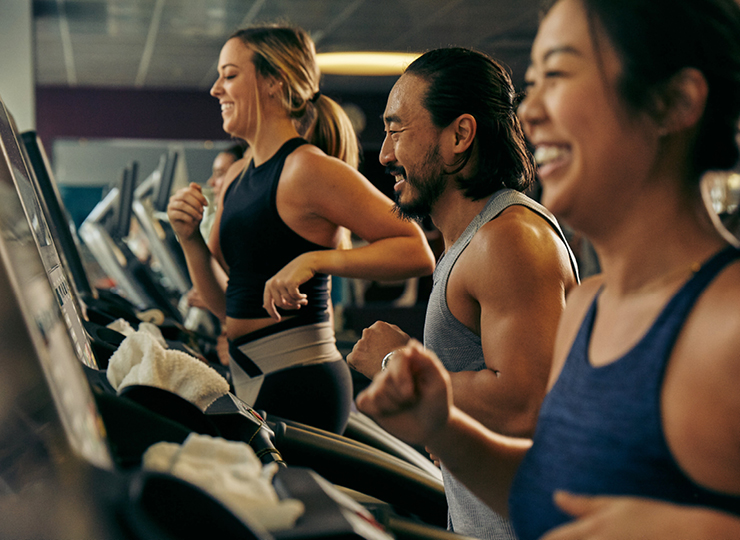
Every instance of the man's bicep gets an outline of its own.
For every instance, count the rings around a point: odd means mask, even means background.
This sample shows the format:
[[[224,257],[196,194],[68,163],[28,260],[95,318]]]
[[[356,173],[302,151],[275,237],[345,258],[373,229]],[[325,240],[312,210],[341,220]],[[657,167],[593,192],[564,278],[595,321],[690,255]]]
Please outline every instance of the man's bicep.
[[[538,298],[528,295],[517,295],[515,300],[508,299],[481,303],[481,340],[485,361],[488,368],[496,371],[510,380],[519,377],[523,378],[525,385],[532,375],[543,373],[547,378],[552,358],[554,341],[560,310],[554,306],[548,306]],[[510,290],[497,296],[513,295]]]
[[[563,277],[555,268],[555,264],[545,259],[534,249],[521,244],[509,247],[510,257],[499,257],[496,274],[489,284],[479,284],[475,289],[480,308],[481,340],[487,366],[499,372],[499,378],[506,376],[517,392],[527,393],[531,391],[539,394],[546,384],[553,356],[553,351],[559,320],[565,305]]]
[[[483,353],[488,372],[495,375],[495,381],[487,398],[490,404],[496,403],[497,417],[495,424],[500,433],[515,436],[532,436],[541,404],[544,397],[550,368],[551,352],[543,343],[542,337],[522,330],[522,325],[527,322],[520,316],[522,312],[502,316],[500,312],[493,314],[484,310],[482,314],[482,322],[488,330],[481,338]],[[489,315],[494,321],[488,323]]]
[[[487,365],[494,368],[504,368],[508,358],[513,358],[515,362],[550,362],[552,355],[557,326],[565,304],[564,278],[558,270],[557,261],[551,261],[544,257],[535,246],[512,238],[508,241],[498,240],[491,250],[496,252],[495,267],[484,274],[488,282],[477,280],[471,275],[471,290],[480,307],[480,333]],[[479,265],[485,264],[485,260],[478,260]]]

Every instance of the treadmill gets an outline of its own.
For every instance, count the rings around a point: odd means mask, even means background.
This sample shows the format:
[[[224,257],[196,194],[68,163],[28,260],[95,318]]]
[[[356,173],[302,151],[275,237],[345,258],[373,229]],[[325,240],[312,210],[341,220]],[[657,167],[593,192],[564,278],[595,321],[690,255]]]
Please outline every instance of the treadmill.
[[[172,292],[167,290],[149,267],[137,259],[124,240],[128,235],[131,222],[133,197],[138,175],[138,164],[133,162],[125,168],[104,197],[93,209],[79,228],[79,235],[102,268],[115,282],[115,289],[132,302],[141,312],[154,308],[160,310],[167,316],[181,323],[182,319],[176,307],[176,301]]]
[[[192,286],[182,251],[176,243],[179,251],[171,248],[167,241],[170,236],[161,219],[156,214],[160,214],[166,211],[167,197],[172,185],[178,157],[177,153],[173,151],[161,156],[158,167],[144,180],[136,187],[133,193],[132,208],[133,213],[147,238],[152,256],[171,289],[182,295],[186,294]],[[164,199],[164,209],[160,209],[160,199]]]
[[[440,482],[431,474],[421,471],[403,460],[358,442],[278,419],[272,423],[275,444],[291,465],[311,467],[336,484],[382,499],[419,517],[423,522],[444,525],[444,496]],[[122,401],[97,393],[95,398],[105,414],[106,425],[114,439],[118,450],[117,461],[135,465],[140,454],[149,444],[163,439],[176,441],[184,436],[183,432],[153,420],[143,411],[122,405]],[[163,411],[161,403],[144,403],[155,415],[171,418],[188,429],[203,432],[203,424],[215,424],[221,433],[205,432],[214,435],[221,434],[237,440],[245,440],[233,409],[241,404],[226,399],[213,404],[206,415],[209,422],[203,420],[198,410],[194,415],[181,407]],[[35,223],[35,240],[50,237],[43,214],[39,213],[40,205],[32,201],[24,204],[35,211],[27,211],[29,223]],[[417,520],[401,521],[378,500],[375,504],[387,519],[394,520],[394,530],[412,527],[418,530],[422,526]],[[149,426],[149,430],[142,428],[141,440],[127,441],[129,434],[124,425],[132,414],[136,414],[141,426]],[[27,170],[18,155],[18,173],[15,178],[20,196],[24,192],[33,199],[34,191],[19,187],[30,183]],[[88,369],[89,373],[100,373],[94,369]],[[73,311],[69,316],[76,317]]]
[[[80,252],[81,247],[74,232],[55,182],[47,156],[42,143],[34,131],[28,131],[21,134],[23,156],[27,163],[28,176],[21,177],[21,194],[28,213],[35,215],[34,210],[40,207],[43,211],[61,267],[66,275],[70,298],[76,306],[85,327],[93,338],[92,345],[99,357],[109,357],[120,343],[122,336],[115,336],[104,327],[116,319],[124,319],[136,328],[141,320],[139,308],[131,301],[111,290],[94,288],[89,279]],[[214,341],[209,335],[194,334],[177,321],[167,317],[157,309],[150,310],[146,314],[150,321],[158,320],[158,325],[165,338],[174,346],[179,342],[187,345],[185,352],[196,355],[203,354],[213,363],[217,360]],[[28,180],[32,185],[32,190],[28,188]],[[38,220],[43,218],[33,217]]]
[[[133,196],[132,210],[135,218],[146,237],[152,257],[151,263],[162,276],[164,282],[172,292],[180,297],[178,304],[183,320],[184,327],[215,339],[220,332],[219,322],[210,312],[194,307],[188,306],[185,297],[192,287],[192,282],[190,278],[184,253],[166,215],[166,210],[174,179],[178,158],[177,151],[171,151],[162,155],[158,167],[136,187]]]
[[[191,538],[195,535],[237,535],[241,538],[278,539],[337,537],[391,540],[389,536],[364,508],[311,470],[301,466],[282,467],[273,481],[280,497],[300,498],[308,510],[293,529],[272,535],[238,517],[202,490],[168,475],[143,471],[134,464],[124,468],[116,458],[116,446],[126,442],[113,437],[115,430],[159,432],[156,440],[180,441],[193,430],[134,403],[123,409],[116,423],[101,409],[111,403],[89,385],[84,372],[96,369],[80,360],[80,347],[75,344],[66,318],[75,316],[75,312],[63,310],[58,298],[63,285],[52,286],[51,276],[60,263],[51,256],[55,251],[41,206],[22,199],[31,194],[24,185],[31,185],[10,117],[0,101],[0,214],[0,293],[5,300],[0,307],[0,374],[0,521],[0,536],[19,538],[62,537],[136,538]],[[124,399],[114,400],[120,407]]]
[[[89,319],[102,324],[106,324],[117,318],[123,318],[137,324],[135,304],[108,289],[99,289],[94,287],[88,277],[88,273],[80,253],[81,246],[72,222],[67,213],[52,173],[48,158],[42,143],[34,130],[21,133],[22,147],[34,187],[39,196],[39,203],[43,207],[53,234],[52,238],[57,248],[57,253],[68,276],[68,282],[83,305],[83,309]]]
[[[110,442],[95,399],[78,358],[80,347],[72,340],[55,295],[61,294],[59,287],[53,288],[43,264],[44,248],[52,246],[39,221],[29,221],[21,202],[17,179],[27,174],[5,106],[0,105],[0,291],[3,301],[0,305],[0,483],[0,537],[21,539],[94,537],[108,540],[188,538],[182,531],[183,525],[192,532],[238,535],[245,538],[271,538],[225,509],[220,503],[200,490],[165,475],[150,475],[143,471],[127,472],[117,470],[111,453]],[[172,497],[185,505],[194,517],[185,512],[174,520],[151,500],[152,487],[160,492],[165,483]],[[192,511],[203,504],[206,514]]]

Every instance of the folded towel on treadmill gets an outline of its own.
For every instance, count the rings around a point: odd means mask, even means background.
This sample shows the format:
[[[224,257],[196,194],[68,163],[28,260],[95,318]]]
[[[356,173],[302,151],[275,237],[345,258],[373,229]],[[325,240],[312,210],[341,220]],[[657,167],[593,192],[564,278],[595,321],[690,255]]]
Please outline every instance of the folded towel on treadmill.
[[[249,522],[256,522],[269,531],[284,530],[292,527],[305,510],[301,501],[290,499],[280,500],[271,483],[278,466],[275,462],[264,467],[248,444],[193,433],[181,444],[162,442],[151,446],[143,455],[143,465],[146,469],[168,473],[199,487],[218,499],[237,515]]]
[[[117,391],[129,385],[145,385],[159,387],[177,394],[204,410],[216,399],[229,391],[229,384],[221,375],[201,361],[182,351],[164,349],[155,336],[144,330],[140,330],[125,338],[110,358],[107,373],[108,380]]]

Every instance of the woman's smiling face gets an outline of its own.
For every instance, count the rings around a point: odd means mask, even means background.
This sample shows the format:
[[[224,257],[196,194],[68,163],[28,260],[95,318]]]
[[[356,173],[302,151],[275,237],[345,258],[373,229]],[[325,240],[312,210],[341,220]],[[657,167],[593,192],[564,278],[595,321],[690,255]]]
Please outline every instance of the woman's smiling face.
[[[263,78],[257,75],[253,59],[253,51],[249,48],[238,38],[231,38],[223,47],[220,54],[218,65],[219,77],[213,86],[210,93],[220,101],[224,130],[231,135],[249,140],[249,136],[255,129],[257,117],[258,103],[257,97]]]
[[[657,141],[652,120],[647,114],[630,111],[619,96],[618,85],[623,65],[616,51],[597,23],[592,31],[587,14],[580,0],[559,0],[543,20],[532,48],[531,63],[526,75],[527,94],[518,111],[528,138],[534,146],[539,176],[543,186],[543,201],[553,212],[584,232],[591,220],[615,201],[615,197],[638,197],[640,181],[648,177],[657,149]],[[597,211],[590,216],[582,212]]]

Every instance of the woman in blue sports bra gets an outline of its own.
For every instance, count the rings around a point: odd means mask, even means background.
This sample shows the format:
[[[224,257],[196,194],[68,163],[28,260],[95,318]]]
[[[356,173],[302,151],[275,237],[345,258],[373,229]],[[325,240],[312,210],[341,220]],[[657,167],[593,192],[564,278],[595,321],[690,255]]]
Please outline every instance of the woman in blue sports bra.
[[[254,407],[282,417],[341,433],[346,423],[352,399],[350,370],[336,347],[330,312],[329,276],[393,280],[428,274],[433,270],[434,258],[420,228],[397,217],[392,211],[393,203],[352,167],[299,137],[299,132],[320,135],[325,124],[341,128],[341,110],[333,101],[319,93],[314,44],[302,29],[283,26],[261,26],[238,31],[223,45],[218,64],[219,76],[210,93],[220,101],[224,131],[249,143],[251,160],[229,170],[229,184],[225,184],[208,241],[197,230],[206,201],[196,183],[177,192],[170,200],[167,213],[182,245],[193,282],[208,308],[224,321],[229,342],[230,368],[236,394]],[[337,156],[356,146],[351,129],[335,136]],[[348,229],[368,244],[358,249],[339,249]],[[217,278],[222,268],[229,275],[226,291],[222,289]]]
[[[700,180],[707,170],[730,170],[738,164],[738,121],[740,117],[740,5],[734,0],[557,0],[548,2],[532,50],[525,97],[518,112],[535,153],[546,207],[594,243],[603,271],[571,292],[559,327],[549,388],[532,440],[506,438],[485,429],[454,406],[448,379],[438,360],[415,343],[399,353],[356,403],[391,432],[426,447],[493,509],[509,515],[520,540],[699,539],[740,538],[740,256],[735,238],[715,226],[701,195]]]

